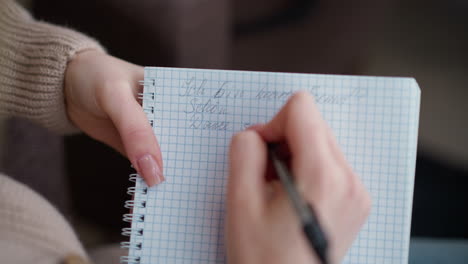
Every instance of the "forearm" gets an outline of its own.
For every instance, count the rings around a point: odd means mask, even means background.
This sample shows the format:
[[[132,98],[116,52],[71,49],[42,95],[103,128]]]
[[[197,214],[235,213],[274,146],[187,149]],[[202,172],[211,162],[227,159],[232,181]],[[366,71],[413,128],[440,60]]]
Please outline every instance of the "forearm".
[[[64,82],[64,74],[68,63],[73,56],[79,52],[89,49],[103,50],[101,46],[93,40],[81,34],[65,28],[55,26],[34,20],[26,11],[13,1],[9,0],[0,0],[0,115],[18,116],[29,119],[58,133],[67,133],[76,130],[67,117],[63,90]]]

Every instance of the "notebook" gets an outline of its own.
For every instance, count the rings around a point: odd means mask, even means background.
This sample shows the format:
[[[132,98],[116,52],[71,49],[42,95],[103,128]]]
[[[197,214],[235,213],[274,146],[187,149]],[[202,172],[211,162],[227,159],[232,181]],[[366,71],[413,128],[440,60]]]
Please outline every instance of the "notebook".
[[[134,198],[126,203],[126,207],[133,209],[132,213],[124,215],[124,220],[132,224],[123,230],[123,234],[130,236],[130,240],[121,244],[129,250],[129,255],[122,257],[122,263],[225,263],[225,252],[223,231],[228,161],[228,147],[233,134],[253,124],[266,122],[272,118],[295,90],[306,90],[313,94],[323,116],[332,129],[347,159],[371,193],[373,204],[370,216],[344,259],[343,263],[407,263],[408,257],[415,165],[420,98],[420,90],[414,78],[368,77],[307,74],[146,67],[144,75],[143,107],[158,138],[163,155],[165,183],[149,189],[140,176],[133,174],[130,178],[136,184],[128,189]]]

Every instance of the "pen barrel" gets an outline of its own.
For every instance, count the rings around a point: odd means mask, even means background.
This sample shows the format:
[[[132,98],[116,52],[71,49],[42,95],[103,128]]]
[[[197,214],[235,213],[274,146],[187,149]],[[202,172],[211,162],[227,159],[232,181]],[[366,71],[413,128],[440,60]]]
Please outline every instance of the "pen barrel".
[[[327,252],[328,246],[328,241],[326,235],[321,227],[317,218],[315,214],[312,214],[308,222],[304,223],[303,228],[304,233],[310,245],[317,255],[320,260],[322,264],[327,264],[328,262]],[[309,206],[310,210],[313,209]]]

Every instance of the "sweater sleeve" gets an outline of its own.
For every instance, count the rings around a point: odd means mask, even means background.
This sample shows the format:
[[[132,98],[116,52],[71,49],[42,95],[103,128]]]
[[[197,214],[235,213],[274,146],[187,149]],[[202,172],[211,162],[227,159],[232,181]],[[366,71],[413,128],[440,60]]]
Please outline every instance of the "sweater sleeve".
[[[87,263],[88,257],[84,249],[70,225],[62,215],[48,202],[41,196],[26,186],[0,173],[0,254],[2,263],[32,263],[41,264],[64,263]]]
[[[34,20],[29,13],[12,0],[0,0],[0,115],[24,117],[56,132],[64,134],[73,132],[77,130],[67,117],[63,90],[65,70],[68,62],[78,52],[89,49],[104,50],[97,42],[79,33],[69,29]]]

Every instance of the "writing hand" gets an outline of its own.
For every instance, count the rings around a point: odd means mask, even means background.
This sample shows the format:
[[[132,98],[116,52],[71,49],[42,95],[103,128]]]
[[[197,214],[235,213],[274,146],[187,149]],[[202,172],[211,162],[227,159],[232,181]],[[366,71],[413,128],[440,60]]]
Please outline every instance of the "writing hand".
[[[291,170],[301,195],[313,206],[329,240],[329,257],[332,263],[340,263],[366,219],[370,209],[370,196],[357,176],[348,164],[338,146],[330,130],[322,118],[311,96],[303,91],[294,95],[274,118],[268,123],[234,135],[230,150],[230,165],[227,202],[226,238],[228,262],[232,264],[267,263],[279,264],[286,263],[319,263],[304,237],[299,220],[294,211],[284,190],[277,180],[266,181],[268,159],[266,142],[282,142],[288,145],[291,157]]]
[[[89,50],[79,53],[68,63],[65,79],[65,93],[68,115],[72,122],[79,128],[93,138],[103,142],[117,150],[128,158],[149,186],[156,184],[164,180],[162,173],[162,160],[159,145],[145,114],[136,98],[141,89],[137,82],[143,79],[143,68],[118,59],[98,51]]]

